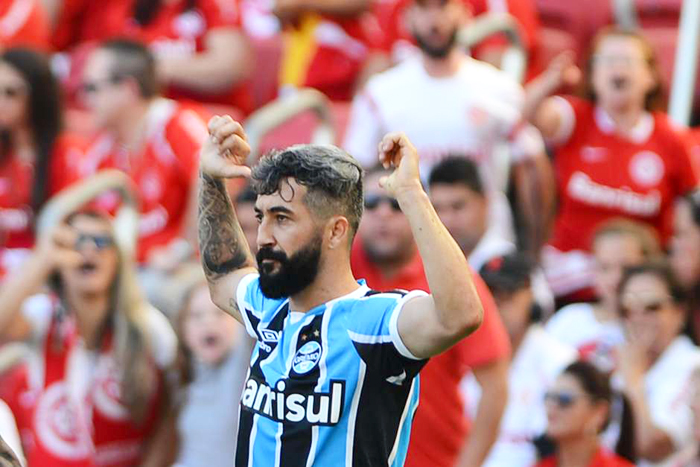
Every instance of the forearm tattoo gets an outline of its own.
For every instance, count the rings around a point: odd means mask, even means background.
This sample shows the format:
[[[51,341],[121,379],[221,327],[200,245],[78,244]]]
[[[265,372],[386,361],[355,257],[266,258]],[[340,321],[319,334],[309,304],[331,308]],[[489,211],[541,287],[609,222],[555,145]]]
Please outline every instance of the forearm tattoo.
[[[200,183],[198,209],[198,234],[202,265],[206,276],[209,281],[215,280],[231,272],[244,267],[254,265],[253,259],[224,184],[221,180],[216,179],[204,174],[200,174]]]

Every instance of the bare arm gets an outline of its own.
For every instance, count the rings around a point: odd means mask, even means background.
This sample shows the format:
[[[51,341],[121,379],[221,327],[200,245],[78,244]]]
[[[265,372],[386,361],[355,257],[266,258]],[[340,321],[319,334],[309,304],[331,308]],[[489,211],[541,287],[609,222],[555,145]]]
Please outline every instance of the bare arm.
[[[402,133],[387,134],[380,144],[380,160],[387,166],[392,165],[396,168],[392,174],[380,181],[383,187],[398,200],[402,210],[407,217],[424,264],[424,269],[432,295],[413,299],[405,304],[398,320],[399,333],[408,350],[417,358],[426,358],[444,351],[478,328],[483,318],[483,309],[472,280],[470,271],[464,254],[439,219],[420,182],[417,150]]]
[[[557,104],[549,97],[564,85],[575,85],[580,79],[580,72],[573,62],[573,55],[565,52],[554,59],[547,70],[528,84],[525,88],[525,101],[523,109],[523,117],[537,127],[546,139],[552,139],[559,133],[563,120]]]
[[[242,318],[236,302],[236,292],[239,282],[245,275],[255,272],[254,261],[228,195],[223,178],[246,176],[250,170],[242,164],[250,151],[241,125],[229,118],[215,116],[209,122],[210,136],[203,146],[200,165],[200,179],[198,211],[198,233],[201,261],[209,286],[213,302],[242,322]]]
[[[163,82],[192,90],[196,92],[211,93],[225,91],[249,76],[252,71],[253,62],[249,42],[243,33],[232,28],[219,28],[209,32],[206,37],[206,49],[186,58],[176,57],[172,58],[164,57],[158,61],[158,71],[159,77]]]
[[[524,220],[527,234],[526,240],[527,244],[527,250],[535,257],[539,257],[539,253],[542,247],[548,239],[550,227],[554,212],[555,194],[555,182],[551,164],[545,153],[532,159],[525,160],[515,165],[513,174],[517,196],[517,203]]]
[[[476,467],[482,465],[489,453],[499,434],[500,423],[508,400],[508,362],[505,358],[487,365],[474,368],[473,373],[482,390],[481,396],[473,424],[477,429],[472,430],[457,465],[459,467]]]
[[[626,388],[626,393],[630,402],[634,416],[634,429],[639,457],[652,462],[660,462],[673,453],[676,449],[672,440],[664,431],[656,427],[650,413],[646,399],[643,383],[640,381]]]
[[[78,264],[81,260],[80,254],[72,250],[74,239],[74,232],[68,227],[62,225],[55,229],[47,238],[42,240],[22,266],[16,271],[9,275],[0,288],[0,342],[22,340],[27,339],[31,330],[30,323],[21,316],[22,305],[26,299],[40,291],[59,264]]]

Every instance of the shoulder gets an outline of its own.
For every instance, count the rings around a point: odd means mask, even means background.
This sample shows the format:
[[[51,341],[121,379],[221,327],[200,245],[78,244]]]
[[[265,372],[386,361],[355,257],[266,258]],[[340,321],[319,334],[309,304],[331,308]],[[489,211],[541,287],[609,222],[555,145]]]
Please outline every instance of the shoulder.
[[[383,93],[409,90],[409,85],[417,80],[424,73],[421,69],[420,61],[416,58],[411,57],[387,70],[377,74],[370,78],[365,87],[365,92],[376,98],[381,98]]]
[[[173,106],[166,124],[166,132],[170,133],[173,132],[183,133],[191,139],[200,142],[207,136],[207,126],[202,114],[194,107],[172,103]]]
[[[562,308],[553,315],[546,324],[546,330],[556,336],[562,332],[577,328],[582,325],[588,325],[596,323],[592,305],[587,303],[575,303]]]

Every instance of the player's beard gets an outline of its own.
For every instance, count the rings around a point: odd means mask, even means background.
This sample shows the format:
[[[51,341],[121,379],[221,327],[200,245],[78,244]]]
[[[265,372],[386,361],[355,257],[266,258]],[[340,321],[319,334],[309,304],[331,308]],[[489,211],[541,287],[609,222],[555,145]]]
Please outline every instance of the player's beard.
[[[315,279],[319,271],[322,237],[318,235],[290,257],[283,251],[275,250],[269,247],[261,247],[256,255],[260,277],[260,289],[266,297],[272,299],[278,299],[292,296],[306,289]],[[280,264],[276,271],[272,273],[273,265],[262,263],[266,259],[275,260]]]
[[[442,59],[446,58],[456,45],[458,29],[455,28],[447,40],[443,44],[437,45],[432,44],[422,36],[414,30],[412,34],[421,51],[431,58],[436,59]]]

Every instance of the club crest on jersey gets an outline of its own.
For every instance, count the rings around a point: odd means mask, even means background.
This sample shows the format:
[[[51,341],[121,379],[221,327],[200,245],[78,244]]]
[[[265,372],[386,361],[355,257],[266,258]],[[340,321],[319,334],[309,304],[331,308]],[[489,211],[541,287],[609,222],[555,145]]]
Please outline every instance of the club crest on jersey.
[[[303,345],[296,353],[293,360],[292,365],[293,370],[298,374],[305,374],[312,370],[317,364],[321,356],[321,347],[319,343],[315,341],[310,341]]]
[[[634,155],[630,161],[629,166],[629,172],[632,179],[636,183],[645,187],[649,187],[657,185],[663,177],[665,172],[665,166],[660,156],[653,152],[649,151],[643,151]]]

